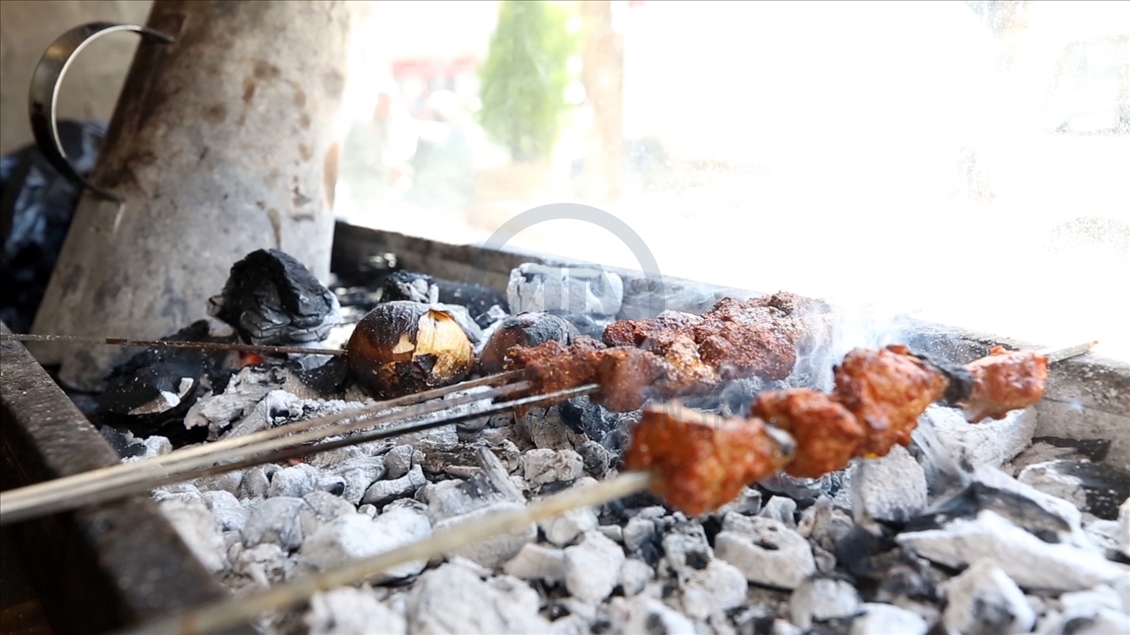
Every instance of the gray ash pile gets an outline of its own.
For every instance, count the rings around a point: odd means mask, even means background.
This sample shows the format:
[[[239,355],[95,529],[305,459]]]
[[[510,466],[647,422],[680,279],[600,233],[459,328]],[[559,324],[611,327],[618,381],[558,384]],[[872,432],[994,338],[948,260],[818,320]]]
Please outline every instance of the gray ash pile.
[[[735,500],[714,511],[690,517],[648,493],[596,507],[578,509],[433,559],[400,565],[366,584],[323,592],[299,608],[266,616],[259,626],[271,633],[436,632],[844,634],[935,633],[1127,633],[1130,604],[1130,509],[1124,475],[1048,440],[1033,442],[1034,415],[1030,408],[973,427],[954,409],[933,405],[919,420],[914,442],[877,459],[857,459],[847,469],[809,480],[781,474],[744,488]],[[237,596],[385,552],[470,520],[484,517],[623,472],[623,453],[641,412],[612,412],[582,396],[517,413],[475,416],[490,400],[470,401],[461,423],[156,489],[152,496],[194,552]],[[185,415],[185,426],[207,430],[209,438],[229,438],[303,419],[372,405],[374,399],[354,385],[327,394],[312,387],[279,359],[240,369],[223,388],[198,398]],[[566,346],[579,335],[573,320],[541,314],[510,317],[495,312],[482,337],[526,325],[513,334],[526,345],[552,340]],[[745,414],[758,393],[768,389],[810,385],[807,372],[775,383],[745,378],[724,383],[719,392],[695,398],[694,406],[724,415]],[[159,437],[117,439],[130,461],[170,450]],[[397,283],[441,301],[432,290],[402,276]]]

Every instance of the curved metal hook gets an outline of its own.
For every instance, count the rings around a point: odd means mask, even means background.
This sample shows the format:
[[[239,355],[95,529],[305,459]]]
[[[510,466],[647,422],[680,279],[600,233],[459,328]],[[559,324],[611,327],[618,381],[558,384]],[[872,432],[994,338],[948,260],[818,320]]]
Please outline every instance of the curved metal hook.
[[[29,115],[32,131],[39,149],[45,157],[61,174],[106,198],[121,203],[121,197],[88,181],[77,172],[69,161],[60,139],[56,121],[57,99],[62,78],[76,55],[92,41],[105,34],[121,31],[131,31],[163,43],[172,43],[176,40],[168,35],[140,25],[103,22],[94,22],[70,29],[49,45],[36,67],[33,74],[29,94]]]

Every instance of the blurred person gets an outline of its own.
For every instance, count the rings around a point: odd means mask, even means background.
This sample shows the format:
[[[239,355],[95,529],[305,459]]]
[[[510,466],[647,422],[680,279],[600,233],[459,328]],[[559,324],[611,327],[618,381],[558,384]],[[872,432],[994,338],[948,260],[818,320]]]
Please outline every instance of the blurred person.
[[[353,125],[345,140],[342,161],[341,178],[348,183],[354,202],[360,210],[366,211],[379,201],[393,196],[410,186],[412,169],[408,161],[416,151],[416,139],[415,124],[408,115],[406,108],[387,91],[378,94],[372,116]]]

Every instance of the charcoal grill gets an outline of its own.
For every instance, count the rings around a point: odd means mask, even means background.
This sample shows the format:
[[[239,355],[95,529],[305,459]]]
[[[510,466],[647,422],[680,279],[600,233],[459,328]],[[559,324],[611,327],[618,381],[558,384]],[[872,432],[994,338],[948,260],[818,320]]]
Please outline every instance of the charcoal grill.
[[[16,538],[25,556],[54,621],[69,632],[100,632],[153,619],[221,597],[225,594],[145,496],[136,497],[16,526]],[[16,342],[4,342],[0,422],[3,426],[3,460],[5,489],[89,470],[118,462],[116,454],[42,369]],[[1089,355],[1053,365],[1046,398],[1037,405],[1036,437],[1051,437],[1068,442],[1090,442],[1095,458],[1117,469],[1130,470],[1130,437],[1117,431],[1130,428],[1130,365]],[[503,292],[510,269],[523,261],[562,266],[592,264],[505,249],[490,251],[474,246],[450,244],[338,223],[332,257],[338,273],[353,273],[371,259],[392,253],[404,267],[448,279],[467,279],[472,275]],[[984,355],[995,344],[1031,348],[1030,344],[919,321],[912,325],[907,344],[917,349],[961,364]],[[704,285],[719,297],[741,290]],[[630,270],[611,270],[628,278],[643,275]]]

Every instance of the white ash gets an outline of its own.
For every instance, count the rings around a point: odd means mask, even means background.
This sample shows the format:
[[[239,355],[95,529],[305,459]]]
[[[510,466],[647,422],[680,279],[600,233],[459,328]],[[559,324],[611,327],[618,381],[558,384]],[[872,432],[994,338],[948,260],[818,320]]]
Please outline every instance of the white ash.
[[[537,527],[531,524],[517,531],[498,535],[480,542],[462,547],[452,553],[466,558],[488,569],[497,569],[517,554],[525,544],[533,542],[537,539]],[[447,518],[435,524],[435,530],[439,530],[478,518],[512,510],[518,508],[518,504],[507,502],[499,502],[473,511],[462,516]]]
[[[951,632],[964,633],[998,633],[1002,635],[1010,635],[1029,632],[1036,620],[1036,615],[1019,587],[1006,573],[991,560],[983,559],[974,562],[964,571],[946,584],[948,600],[943,619],[945,625]]]
[[[790,614],[792,623],[805,629],[815,621],[822,621],[834,618],[841,618],[853,616],[860,610],[862,602],[853,584],[848,580],[829,577],[811,577],[802,582],[793,592],[790,599]]]
[[[956,459],[972,466],[987,465],[998,468],[1018,454],[1031,444],[1037,421],[1035,408],[1012,411],[1000,419],[987,420],[974,425],[969,424],[960,410],[932,404],[919,419],[919,426],[932,429],[937,437]]]
[[[925,619],[913,612],[893,605],[880,603],[864,603],[860,608],[862,614],[857,616],[852,622],[849,635],[926,635],[929,627]]]
[[[1118,541],[1122,553],[1125,557],[1130,558],[1130,497],[1120,506],[1119,517]]]
[[[618,581],[620,568],[626,558],[621,547],[598,532],[593,531],[585,534],[580,544],[565,549],[563,574],[566,587],[574,597],[587,602],[598,602],[609,596]]]
[[[904,447],[895,445],[886,456],[877,459],[861,461],[852,476],[851,484],[853,507],[857,523],[862,518],[896,522],[906,522],[923,510],[927,505],[928,491],[925,471]]]
[[[562,549],[531,543],[523,545],[519,553],[507,562],[502,569],[505,573],[523,580],[532,580],[537,579],[556,583],[564,580],[565,553]]]
[[[758,513],[759,516],[772,519],[777,521],[792,529],[797,528],[796,515],[797,504],[795,500],[782,496],[772,496],[765,505]]]
[[[808,576],[814,573],[816,568],[810,545],[803,536],[778,521],[765,518],[750,518],[735,514],[728,514],[723,523],[722,531],[715,537],[715,548],[717,557],[737,567],[752,583],[787,589],[794,589]]]
[[[380,601],[372,589],[366,588],[342,587],[328,592],[315,594],[311,599],[309,611],[303,619],[311,635],[346,635],[367,632],[377,629],[389,635],[407,635],[407,622],[402,612],[389,607],[386,603]]]

